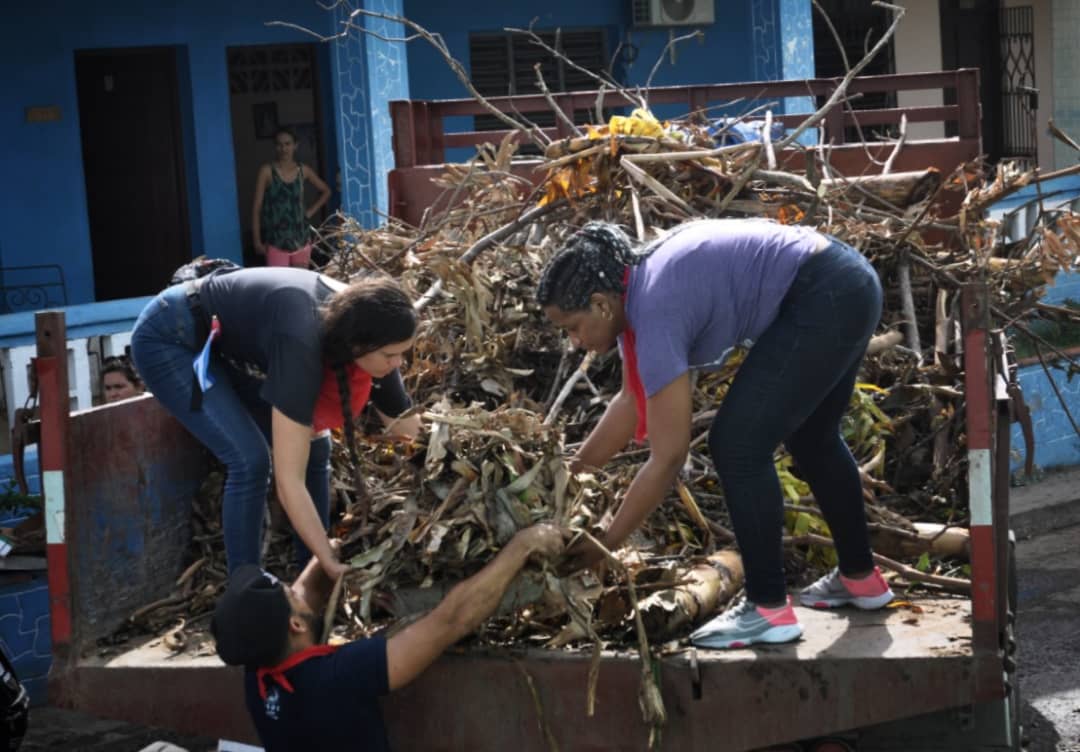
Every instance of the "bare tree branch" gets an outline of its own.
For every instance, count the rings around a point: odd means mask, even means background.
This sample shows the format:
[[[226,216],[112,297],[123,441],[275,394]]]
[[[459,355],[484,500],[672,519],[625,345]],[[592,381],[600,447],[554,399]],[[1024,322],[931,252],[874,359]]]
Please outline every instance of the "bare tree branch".
[[[534,70],[536,75],[537,85],[543,95],[557,118],[567,126],[573,134],[580,136],[581,132],[573,122],[556,102],[547,86],[542,74],[541,63],[534,63]]]
[[[662,50],[649,74],[645,84],[646,89],[651,87],[652,81],[669,50],[679,43],[687,40],[697,38],[701,39],[705,36],[701,30],[695,30],[694,32],[676,37],[671,38]]]
[[[819,123],[844,95],[851,82],[860,71],[866,67],[894,35],[896,29],[906,12],[904,8],[877,0],[874,0],[873,5],[891,10],[894,14],[894,19],[890,26],[866,56],[850,69],[824,105],[778,144],[778,149],[783,150],[796,140],[809,128]]]

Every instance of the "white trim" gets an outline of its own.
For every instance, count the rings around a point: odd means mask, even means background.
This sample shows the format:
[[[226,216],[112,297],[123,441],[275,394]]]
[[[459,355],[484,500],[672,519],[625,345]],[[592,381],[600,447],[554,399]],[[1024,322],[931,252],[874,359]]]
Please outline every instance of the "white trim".
[[[228,740],[219,739],[217,752],[263,752],[263,748]]]
[[[968,470],[969,492],[969,504],[972,526],[988,526],[992,524],[992,503],[991,458],[989,449],[972,449],[968,451],[969,466]]]
[[[42,484],[44,493],[46,526],[46,544],[63,544],[65,540],[65,513],[64,472],[54,470],[42,472]]]

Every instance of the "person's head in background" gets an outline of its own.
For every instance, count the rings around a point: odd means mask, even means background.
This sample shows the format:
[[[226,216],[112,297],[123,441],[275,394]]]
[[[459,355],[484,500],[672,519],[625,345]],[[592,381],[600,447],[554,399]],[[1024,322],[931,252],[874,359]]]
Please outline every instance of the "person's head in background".
[[[294,130],[287,126],[281,126],[275,131],[274,138],[275,152],[276,158],[279,163],[287,165],[294,162],[298,144],[297,136]]]
[[[105,402],[110,403],[131,398],[143,394],[144,386],[130,360],[124,356],[106,358],[103,363],[101,375],[102,385],[102,394]]]

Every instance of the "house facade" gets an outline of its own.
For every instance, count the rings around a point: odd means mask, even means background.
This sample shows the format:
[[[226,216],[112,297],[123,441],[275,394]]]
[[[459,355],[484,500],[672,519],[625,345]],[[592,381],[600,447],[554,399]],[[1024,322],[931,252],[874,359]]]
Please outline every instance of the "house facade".
[[[319,41],[343,30],[351,9],[342,3],[328,11],[312,0],[193,0],[163,4],[116,0],[94,4],[47,0],[10,13],[0,32],[9,81],[0,110],[0,129],[9,148],[0,195],[0,269],[9,270],[0,285],[14,286],[62,272],[63,292],[51,291],[50,306],[135,298],[160,290],[174,267],[199,254],[250,260],[250,203],[257,166],[272,158],[272,134],[277,124],[296,127],[301,143],[299,158],[314,166],[335,192],[329,209],[342,208],[370,226],[378,223],[386,207],[386,172],[392,165],[388,102],[395,99],[464,97],[465,90],[440,55],[422,39],[403,44],[401,25],[360,13],[351,20],[372,34],[352,30],[340,39]],[[742,0],[710,6],[712,20],[696,26],[636,25],[628,0],[605,0],[589,5],[559,0],[545,4],[534,28],[592,30],[627,86],[645,83],[658,60],[654,85],[812,76],[811,6],[808,0]],[[454,4],[417,0],[366,0],[363,9],[390,16],[404,15],[443,36],[452,55],[470,68],[470,36],[500,34],[509,26],[528,27],[537,11],[470,1]],[[703,38],[681,43],[661,56],[671,37],[701,27]]]

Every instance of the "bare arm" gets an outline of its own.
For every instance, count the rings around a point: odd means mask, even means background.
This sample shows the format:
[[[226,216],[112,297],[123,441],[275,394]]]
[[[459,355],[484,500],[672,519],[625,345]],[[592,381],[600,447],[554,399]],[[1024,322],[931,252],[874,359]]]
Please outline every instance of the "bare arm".
[[[274,474],[277,494],[294,529],[331,579],[336,580],[347,568],[339,562],[331,547],[327,536],[306,486],[305,480],[311,440],[311,428],[288,417],[275,407],[272,411],[271,423],[272,433]]]
[[[631,534],[662,501],[675,479],[689,448],[691,424],[691,388],[688,374],[683,374],[647,400],[647,417],[650,445],[650,457],[638,471],[601,541],[610,550],[616,548]],[[567,574],[596,565],[603,560],[603,552],[585,537],[571,546],[559,568],[561,574]]]
[[[311,557],[300,574],[291,586],[294,594],[303,599],[312,610],[316,612],[324,611],[335,583],[326,573],[316,557]],[[330,541],[331,549],[337,556],[340,552],[341,540],[334,539]]]
[[[317,199],[305,212],[307,218],[310,219],[324,206],[331,196],[331,192],[328,186],[315,172],[305,165],[303,167],[304,177],[312,183],[320,193]]]
[[[390,639],[387,644],[388,679],[391,691],[409,683],[441,655],[444,650],[475,629],[494,612],[507,588],[530,557],[536,555],[551,557],[562,551],[563,539],[561,531],[552,525],[540,524],[518,532],[490,563],[475,575],[454,587],[434,610]]]
[[[616,396],[609,404],[600,420],[590,433],[577,453],[571,461],[571,470],[576,472],[591,467],[602,467],[619,451],[629,443],[635,432],[638,416],[633,394],[625,387],[628,382],[625,362],[623,366],[622,388]]]
[[[628,490],[605,535],[605,544],[610,548],[618,546],[630,535],[661,502],[672,485],[686,457],[690,441],[692,401],[689,374],[684,373],[650,398],[647,403],[647,418],[650,440],[650,457],[637,473]]]
[[[263,165],[260,169],[257,178],[252,213],[252,227],[254,248],[258,254],[265,254],[265,246],[262,241],[261,232],[261,214],[266,188],[271,178],[269,165]]]

